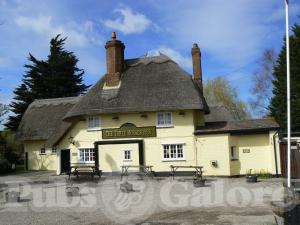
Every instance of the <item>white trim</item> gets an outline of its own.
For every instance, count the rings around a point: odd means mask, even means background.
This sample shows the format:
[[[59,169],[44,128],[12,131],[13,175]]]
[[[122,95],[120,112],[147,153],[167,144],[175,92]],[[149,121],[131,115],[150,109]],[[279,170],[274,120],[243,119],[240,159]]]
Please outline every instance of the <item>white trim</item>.
[[[97,131],[101,130],[101,121],[102,123],[101,118],[100,116],[94,116],[90,115],[92,116],[87,116],[86,119],[86,127],[87,131]],[[96,118],[99,120],[99,126],[95,127],[89,127],[89,119],[92,118],[93,118],[93,121],[95,117]]]
[[[170,143],[166,144],[162,144],[163,148],[162,146],[162,162],[167,161],[165,162],[176,161],[186,161],[185,156],[185,144],[180,143],[172,144],[174,143]],[[164,146],[167,145],[174,145],[176,146],[176,158],[165,158],[164,155]],[[180,158],[177,158],[178,152],[177,146],[176,145],[182,145],[182,156],[184,157]],[[171,149],[168,150],[171,151]],[[169,155],[171,154],[170,152]]]
[[[123,150],[123,161],[132,161],[133,160],[132,157],[132,150],[130,149],[127,149]],[[130,152],[129,156],[130,154],[130,159],[125,159],[125,151],[126,151]]]
[[[233,160],[237,160],[238,158],[237,154],[238,152],[237,146],[231,146],[230,149],[230,159]],[[232,155],[232,151],[233,147],[235,149],[234,154],[234,158]]]
[[[95,161],[82,161],[80,157],[80,150],[90,149],[94,149],[94,159],[95,157],[95,149],[93,146],[92,148],[88,147],[82,147],[78,148],[78,153],[79,153],[77,158],[79,163],[88,163],[86,164],[91,163],[95,163]],[[88,154],[90,155],[90,153]],[[88,157],[90,158],[90,156]]]
[[[187,144],[183,141],[177,140],[165,140],[161,142],[161,145],[165,145],[176,144],[186,145]]]
[[[156,115],[156,127],[159,128],[170,128],[174,127],[173,122],[173,113],[169,111],[160,111],[162,112],[157,112]],[[158,124],[158,116],[160,113],[167,114],[165,113],[170,113],[171,117],[171,124],[161,125]]]

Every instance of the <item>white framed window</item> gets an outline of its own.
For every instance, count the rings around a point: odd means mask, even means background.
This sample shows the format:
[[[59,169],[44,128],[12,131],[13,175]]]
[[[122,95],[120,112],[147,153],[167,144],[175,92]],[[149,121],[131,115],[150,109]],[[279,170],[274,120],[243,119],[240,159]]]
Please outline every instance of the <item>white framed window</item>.
[[[93,148],[80,148],[79,151],[79,161],[83,163],[94,163],[95,161],[95,149]]]
[[[45,147],[41,147],[40,150],[40,154],[46,154],[46,150]]]
[[[172,117],[172,113],[170,112],[158,112],[157,115],[157,127],[172,127],[173,125]]]
[[[132,159],[131,150],[124,150],[124,161],[131,161]]]
[[[237,156],[237,151],[236,146],[231,146],[230,153],[231,160],[237,160],[238,159]]]
[[[57,150],[57,147],[55,146],[53,146],[51,152],[52,154],[56,154]]]
[[[87,118],[87,129],[90,130],[96,130],[100,129],[101,125],[100,117],[98,116],[90,116],[88,117]]]
[[[184,160],[184,151],[183,144],[163,144],[163,160],[167,161],[178,160]]]

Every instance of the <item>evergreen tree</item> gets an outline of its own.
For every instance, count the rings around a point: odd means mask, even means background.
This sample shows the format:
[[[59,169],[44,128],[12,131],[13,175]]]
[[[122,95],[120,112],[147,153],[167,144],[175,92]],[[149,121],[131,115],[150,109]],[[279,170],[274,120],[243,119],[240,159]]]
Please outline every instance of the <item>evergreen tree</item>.
[[[83,82],[84,71],[77,67],[78,60],[74,53],[64,49],[64,46],[66,38],[62,38],[58,35],[50,40],[50,53],[46,61],[36,59],[33,55],[29,54],[29,59],[30,63],[25,65],[26,71],[23,77],[22,84],[14,90],[15,95],[14,100],[10,105],[10,108],[14,115],[10,116],[7,123],[4,125],[9,129],[15,131],[18,127],[22,117],[28,106],[31,103],[36,99],[66,97],[77,96],[85,93],[89,86],[85,85]]]
[[[291,127],[292,131],[300,131],[300,26],[296,24],[293,26],[292,33],[290,37],[290,73],[291,95]],[[282,129],[286,130],[287,126],[287,108],[286,89],[287,85],[286,80],[286,44],[285,41],[278,58],[277,63],[274,68],[273,93],[274,96],[271,100],[269,107],[271,114],[276,120],[280,125]]]

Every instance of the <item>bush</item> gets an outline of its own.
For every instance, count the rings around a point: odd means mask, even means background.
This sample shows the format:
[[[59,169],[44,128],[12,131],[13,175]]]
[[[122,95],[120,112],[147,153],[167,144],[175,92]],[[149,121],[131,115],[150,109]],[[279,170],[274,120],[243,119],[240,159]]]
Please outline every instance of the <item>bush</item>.
[[[262,169],[259,171],[255,171],[255,175],[256,174],[258,178],[263,179],[268,179],[272,178],[272,174],[266,170]]]
[[[2,159],[4,160],[0,160],[0,174],[2,174],[7,173],[11,171],[11,163],[6,159]]]

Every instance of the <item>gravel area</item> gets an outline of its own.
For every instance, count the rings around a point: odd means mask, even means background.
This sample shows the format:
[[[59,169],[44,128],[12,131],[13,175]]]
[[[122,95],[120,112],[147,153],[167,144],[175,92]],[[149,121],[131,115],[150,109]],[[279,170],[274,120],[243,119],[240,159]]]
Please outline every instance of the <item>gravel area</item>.
[[[158,178],[153,180],[146,178],[142,180],[135,176],[130,176],[121,181],[119,177],[105,177],[91,181],[89,177],[68,180],[66,176],[56,176],[50,172],[34,172],[0,177],[0,224],[20,225],[41,224],[66,224],[75,225],[79,224],[94,225],[132,224],[139,225],[190,225],[194,224],[217,225],[276,225],[275,217],[270,208],[270,200],[281,200],[283,191],[282,179],[275,179],[261,180],[257,183],[250,184],[245,182],[245,178],[207,178],[206,187],[194,188],[192,180],[185,178],[176,178],[172,180],[168,178]],[[9,191],[20,192],[20,202],[14,203],[6,203],[4,194]],[[120,184],[127,181],[133,185],[133,191],[126,193],[120,192]],[[69,197],[66,193],[66,187],[79,187],[79,195]],[[283,222],[276,216],[279,225]]]

